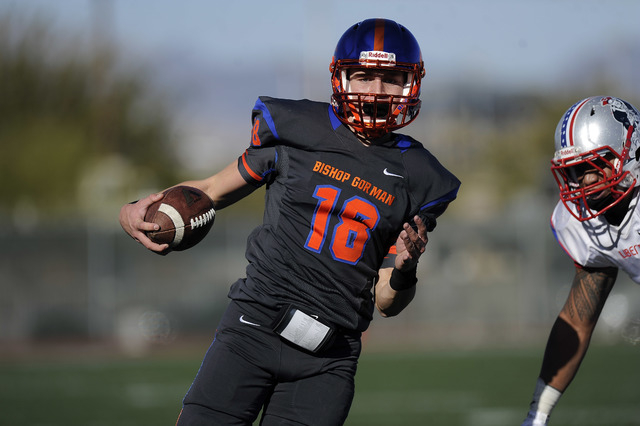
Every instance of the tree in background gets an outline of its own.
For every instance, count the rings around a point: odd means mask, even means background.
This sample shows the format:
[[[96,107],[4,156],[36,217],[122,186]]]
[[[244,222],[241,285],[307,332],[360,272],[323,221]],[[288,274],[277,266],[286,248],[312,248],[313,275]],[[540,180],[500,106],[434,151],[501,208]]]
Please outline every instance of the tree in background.
[[[88,48],[79,40],[54,33],[43,18],[24,18],[9,14],[0,17],[0,196],[0,215],[19,215],[26,211],[37,217],[46,212],[48,217],[68,217],[69,213],[105,209],[110,214],[123,202],[122,198],[145,186],[151,190],[167,186],[176,180],[175,167],[167,167],[172,163],[171,124],[162,99],[149,85],[149,75],[142,69],[126,70],[109,43],[93,43]]]

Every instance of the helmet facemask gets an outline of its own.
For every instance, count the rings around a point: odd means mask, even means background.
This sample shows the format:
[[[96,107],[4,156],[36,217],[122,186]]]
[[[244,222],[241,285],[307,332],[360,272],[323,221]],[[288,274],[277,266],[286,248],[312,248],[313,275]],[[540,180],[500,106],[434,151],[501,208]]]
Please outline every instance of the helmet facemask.
[[[421,78],[424,70],[414,64],[390,64],[379,61],[370,62],[364,61],[343,60],[332,63],[332,85],[333,89],[332,102],[336,114],[341,121],[363,135],[370,138],[376,138],[407,125],[415,119],[418,114],[421,103],[419,99]],[[405,74],[402,94],[398,95],[356,92],[351,91],[350,77],[352,73],[359,70],[373,70],[381,72],[399,71]]]
[[[551,169],[560,190],[560,199],[574,217],[580,221],[590,220],[604,213],[619,203],[628,194],[633,190],[635,180],[629,185],[630,172],[622,169],[623,162],[619,155],[608,147],[603,147],[581,155],[553,160]],[[577,213],[569,207],[571,202],[577,206]],[[589,175],[592,182],[584,183],[583,180]]]

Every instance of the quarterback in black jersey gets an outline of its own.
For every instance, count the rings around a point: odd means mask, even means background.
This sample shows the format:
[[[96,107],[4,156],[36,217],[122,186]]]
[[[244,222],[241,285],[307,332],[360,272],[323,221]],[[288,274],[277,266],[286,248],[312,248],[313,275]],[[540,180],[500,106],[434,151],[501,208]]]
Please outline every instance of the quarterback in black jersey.
[[[266,185],[264,220],[248,237],[246,276],[232,284],[229,294],[231,301],[221,320],[213,342],[184,401],[177,425],[251,425],[261,413],[261,425],[343,425],[354,395],[356,367],[361,348],[361,334],[369,326],[375,307],[384,317],[396,315],[410,303],[416,293],[416,267],[438,218],[456,197],[460,183],[426,148],[410,137],[394,132],[414,120],[420,108],[420,85],[424,72],[420,49],[413,35],[404,27],[388,19],[369,19],[351,26],[339,40],[331,65],[333,94],[330,103],[260,97],[253,108],[251,144],[237,161],[207,179],[181,183],[206,191],[219,210],[250,194],[254,189]],[[147,207],[161,196],[155,193],[136,203],[123,206],[119,219],[125,231],[153,252],[165,252],[169,246],[152,243],[144,234],[154,226],[143,221]]]

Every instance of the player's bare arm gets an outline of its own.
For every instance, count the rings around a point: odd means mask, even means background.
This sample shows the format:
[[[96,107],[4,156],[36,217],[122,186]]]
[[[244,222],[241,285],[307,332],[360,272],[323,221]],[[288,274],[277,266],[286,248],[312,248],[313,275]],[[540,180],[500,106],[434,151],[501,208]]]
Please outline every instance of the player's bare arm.
[[[211,177],[201,180],[188,181],[180,184],[195,187],[203,191],[213,200],[217,210],[222,209],[238,201],[253,192],[256,188],[246,182],[240,173],[237,166],[237,162],[234,161],[227,166],[222,170]]]
[[[576,267],[576,272],[568,298],[553,327],[545,354],[540,376],[545,383],[562,392],[566,389],[575,376],[588,348],[592,334],[604,305],[615,282],[618,272],[618,268],[588,268]]]
[[[221,209],[230,205],[253,192],[256,188],[246,183],[238,170],[236,161],[234,161],[218,173],[206,179],[188,181],[177,184],[198,188],[207,194],[214,202],[217,210]],[[119,218],[121,226],[129,235],[148,249],[157,253],[165,252],[168,248],[168,244],[156,244],[147,237],[146,232],[159,229],[157,224],[144,221],[147,210],[151,204],[162,198],[162,192],[149,195],[135,203],[124,205],[121,209]]]
[[[405,223],[404,228],[401,232],[396,242],[396,251],[395,264],[394,268],[384,268],[379,271],[379,279],[375,289],[375,296],[376,306],[382,316],[387,317],[397,315],[413,300],[416,290],[416,285],[409,285],[406,289],[395,290],[390,283],[394,269],[411,276],[417,267],[418,260],[425,250],[428,239],[426,226],[418,216],[414,216],[414,220],[417,228],[417,232],[410,224]]]

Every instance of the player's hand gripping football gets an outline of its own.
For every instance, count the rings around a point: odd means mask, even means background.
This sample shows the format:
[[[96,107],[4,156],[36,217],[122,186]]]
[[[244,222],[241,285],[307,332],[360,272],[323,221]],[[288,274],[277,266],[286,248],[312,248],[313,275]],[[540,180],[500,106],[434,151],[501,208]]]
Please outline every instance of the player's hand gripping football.
[[[121,209],[119,219],[121,225],[125,232],[148,249],[154,252],[162,254],[168,252],[169,244],[159,244],[152,242],[144,232],[158,230],[159,226],[154,223],[144,221],[147,210],[151,204],[163,198],[163,193],[154,193],[132,204],[125,204]]]
[[[416,215],[414,220],[417,230],[412,227],[409,223],[405,223],[401,232],[396,242],[396,249],[397,253],[395,261],[395,268],[402,271],[406,271],[410,270],[416,266],[420,257],[425,250],[428,240],[426,224]]]

